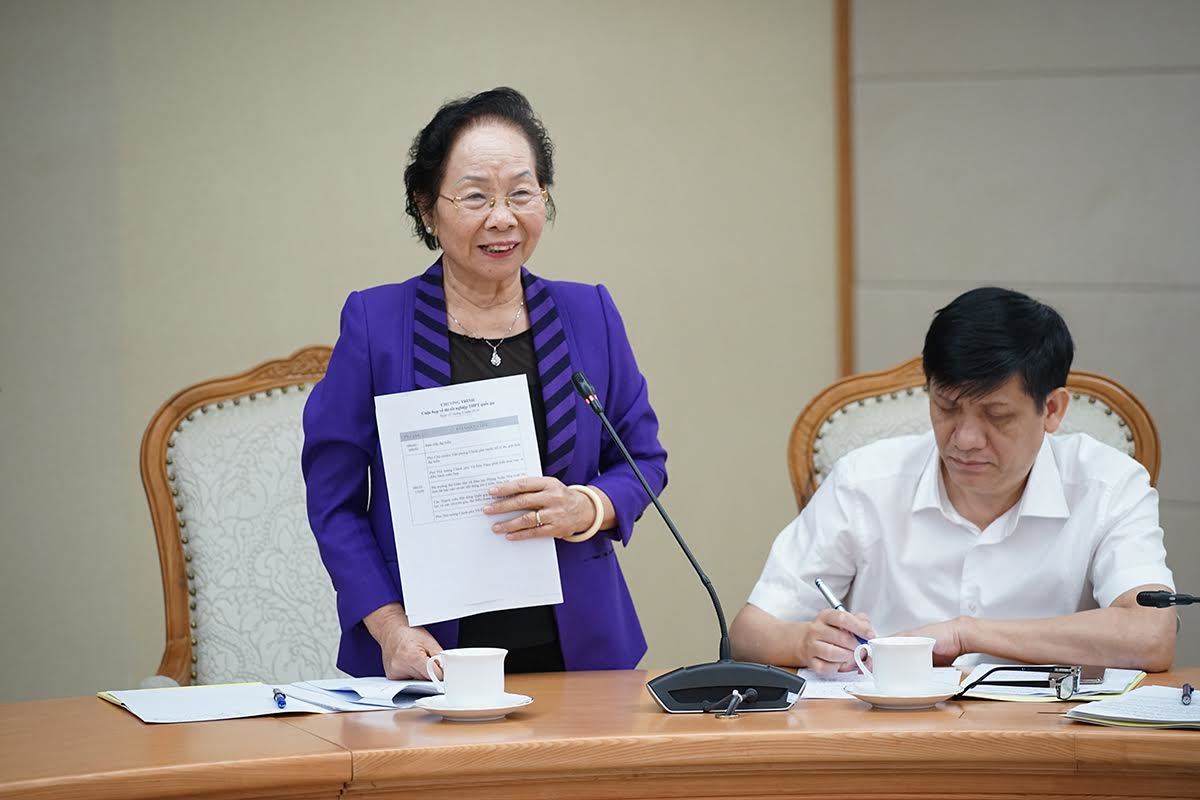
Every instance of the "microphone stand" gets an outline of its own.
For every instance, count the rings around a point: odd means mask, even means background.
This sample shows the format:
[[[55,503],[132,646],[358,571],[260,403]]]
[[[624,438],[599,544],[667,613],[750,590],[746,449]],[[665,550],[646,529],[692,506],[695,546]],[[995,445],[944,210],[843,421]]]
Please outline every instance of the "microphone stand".
[[[682,667],[653,679],[647,683],[648,690],[663,710],[672,713],[693,713],[724,712],[729,716],[736,716],[736,711],[768,711],[789,709],[803,690],[805,680],[794,673],[773,666],[734,660],[724,613],[716,591],[609,420],[595,391],[583,372],[575,372],[572,377],[575,388],[596,415],[618,448],[699,577],[710,597],[717,617],[720,633],[718,661]]]

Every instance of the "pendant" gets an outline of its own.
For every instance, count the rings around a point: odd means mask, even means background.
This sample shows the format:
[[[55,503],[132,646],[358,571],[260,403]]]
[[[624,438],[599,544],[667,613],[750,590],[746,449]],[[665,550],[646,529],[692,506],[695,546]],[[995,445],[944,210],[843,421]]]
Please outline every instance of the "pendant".
[[[494,367],[498,367],[501,363],[501,358],[498,353],[494,348],[490,362]]]

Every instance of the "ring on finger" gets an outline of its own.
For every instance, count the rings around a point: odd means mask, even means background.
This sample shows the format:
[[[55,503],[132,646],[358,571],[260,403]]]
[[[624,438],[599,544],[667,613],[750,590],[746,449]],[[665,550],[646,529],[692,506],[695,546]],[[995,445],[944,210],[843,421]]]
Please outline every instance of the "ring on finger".
[[[541,510],[539,509],[535,511],[535,527],[540,527],[544,525],[544,524],[541,518]]]

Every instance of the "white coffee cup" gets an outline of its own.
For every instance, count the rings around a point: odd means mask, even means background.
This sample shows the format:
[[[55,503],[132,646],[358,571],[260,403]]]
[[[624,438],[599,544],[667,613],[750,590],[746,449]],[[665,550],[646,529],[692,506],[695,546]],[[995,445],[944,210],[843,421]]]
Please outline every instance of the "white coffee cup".
[[[918,693],[926,689],[933,681],[933,663],[932,656],[935,639],[925,637],[906,637],[894,636],[871,639],[867,644],[859,644],[854,651],[854,659],[862,673],[875,681],[878,691],[891,694]],[[874,668],[873,672],[866,667],[862,657],[864,653],[870,655]]]
[[[444,693],[447,705],[458,708],[489,708],[501,705],[505,693],[504,682],[504,660],[508,651],[500,648],[474,647],[445,650],[427,660],[427,673],[437,689]],[[441,666],[444,678],[438,679],[434,669],[435,662]]]

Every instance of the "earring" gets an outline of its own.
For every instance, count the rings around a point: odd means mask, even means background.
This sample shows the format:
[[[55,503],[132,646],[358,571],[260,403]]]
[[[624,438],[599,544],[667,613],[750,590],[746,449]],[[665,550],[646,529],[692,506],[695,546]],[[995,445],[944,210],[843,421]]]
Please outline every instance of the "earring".
[[[431,234],[433,233],[433,229],[431,226],[427,225],[426,224],[425,229],[426,233]]]

